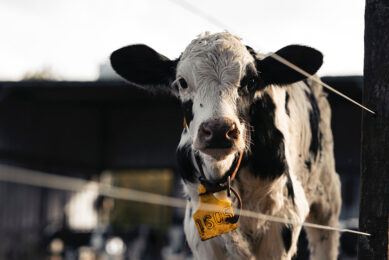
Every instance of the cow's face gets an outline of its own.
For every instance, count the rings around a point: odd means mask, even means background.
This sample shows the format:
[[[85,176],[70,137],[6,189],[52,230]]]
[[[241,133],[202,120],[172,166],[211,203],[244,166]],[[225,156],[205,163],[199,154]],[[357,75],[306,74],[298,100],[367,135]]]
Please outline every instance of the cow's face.
[[[152,91],[163,91],[172,93],[180,99],[182,104],[186,121],[185,142],[189,142],[193,150],[198,153],[211,171],[215,172],[215,176],[209,176],[217,179],[230,167],[236,155],[248,148],[250,136],[249,113],[250,105],[257,94],[269,85],[286,85],[304,79],[304,76],[292,70],[270,57],[259,59],[252,49],[242,44],[239,39],[228,33],[205,34],[192,41],[178,60],[170,60],[144,45],[134,45],[125,47],[114,52],[111,57],[111,63],[117,73],[138,87],[146,88]],[[322,63],[322,57],[321,53],[311,48],[297,45],[291,45],[280,50],[276,53],[311,74],[315,73],[320,67]]]
[[[201,156],[208,159],[221,160],[245,149],[247,137],[247,112],[253,92],[248,91],[253,87],[252,81],[257,78],[254,58],[243,44],[236,38],[228,33],[204,36],[195,40],[189,45],[181,56],[177,67],[175,80],[173,85],[182,104],[188,131],[192,141],[193,150],[199,151]]]

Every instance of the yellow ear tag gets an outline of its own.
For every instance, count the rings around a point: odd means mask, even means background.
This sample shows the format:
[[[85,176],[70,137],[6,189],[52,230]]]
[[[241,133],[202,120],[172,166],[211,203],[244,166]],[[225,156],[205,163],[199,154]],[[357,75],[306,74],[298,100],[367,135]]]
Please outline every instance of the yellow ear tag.
[[[186,128],[187,124],[186,122],[186,118],[184,116],[183,124],[183,128]]]
[[[201,184],[197,190],[200,196],[200,200],[199,205],[197,211],[192,215],[199,233],[199,235],[202,241],[212,238],[231,231],[237,228],[237,223],[231,223],[226,220],[235,216],[234,215],[230,202],[218,199],[211,193],[203,195],[200,195],[206,192],[206,188]],[[209,206],[215,206],[214,210],[210,209]]]

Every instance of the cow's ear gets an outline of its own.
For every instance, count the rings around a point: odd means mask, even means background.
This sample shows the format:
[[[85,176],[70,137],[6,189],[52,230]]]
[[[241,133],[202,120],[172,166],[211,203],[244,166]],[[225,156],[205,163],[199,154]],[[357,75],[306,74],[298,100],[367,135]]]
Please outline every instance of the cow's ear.
[[[122,77],[134,85],[148,90],[153,92],[160,91],[168,92],[172,90],[170,85],[175,78],[176,68],[178,60],[171,60],[157,52],[148,46],[139,44],[140,45],[132,45],[121,48],[113,52],[110,57],[112,68]]]
[[[261,60],[258,60],[256,65],[259,72],[266,86],[272,84],[278,85],[285,85],[290,84],[304,79],[307,77],[278,61],[271,56],[269,56]],[[298,45],[289,45],[277,51],[276,54],[287,60],[291,63],[297,66],[311,75],[315,74],[319,69],[323,62],[323,57],[322,53],[310,47]]]

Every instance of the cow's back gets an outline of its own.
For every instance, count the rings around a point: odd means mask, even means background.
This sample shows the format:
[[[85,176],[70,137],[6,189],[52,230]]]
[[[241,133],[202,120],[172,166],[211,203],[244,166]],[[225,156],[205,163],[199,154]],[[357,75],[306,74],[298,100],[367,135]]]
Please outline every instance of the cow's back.
[[[311,204],[321,197],[329,194],[327,188],[340,185],[338,176],[335,171],[335,167],[333,149],[333,137],[331,127],[331,110],[327,98],[327,94],[323,91],[323,87],[312,80],[307,80],[297,83],[285,89],[285,113],[288,117],[284,117],[279,113],[280,119],[285,121],[283,130],[287,152],[287,158],[290,169],[290,174],[294,174],[301,183],[305,191],[308,202]]]

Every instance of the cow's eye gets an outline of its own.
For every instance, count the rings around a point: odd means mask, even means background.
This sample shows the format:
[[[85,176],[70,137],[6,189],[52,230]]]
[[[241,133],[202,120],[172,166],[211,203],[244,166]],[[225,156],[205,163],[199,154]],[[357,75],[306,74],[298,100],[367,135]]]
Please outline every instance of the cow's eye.
[[[181,78],[178,80],[178,84],[181,88],[186,89],[188,86],[186,81],[184,80],[186,79]]]
[[[241,82],[240,86],[238,90],[239,95],[242,96],[247,95],[250,93],[254,92],[256,87],[257,82],[256,77],[251,77],[249,78],[243,78]]]
[[[255,77],[251,78],[247,81],[247,88],[249,92],[253,92],[256,88],[257,82],[257,78]]]

